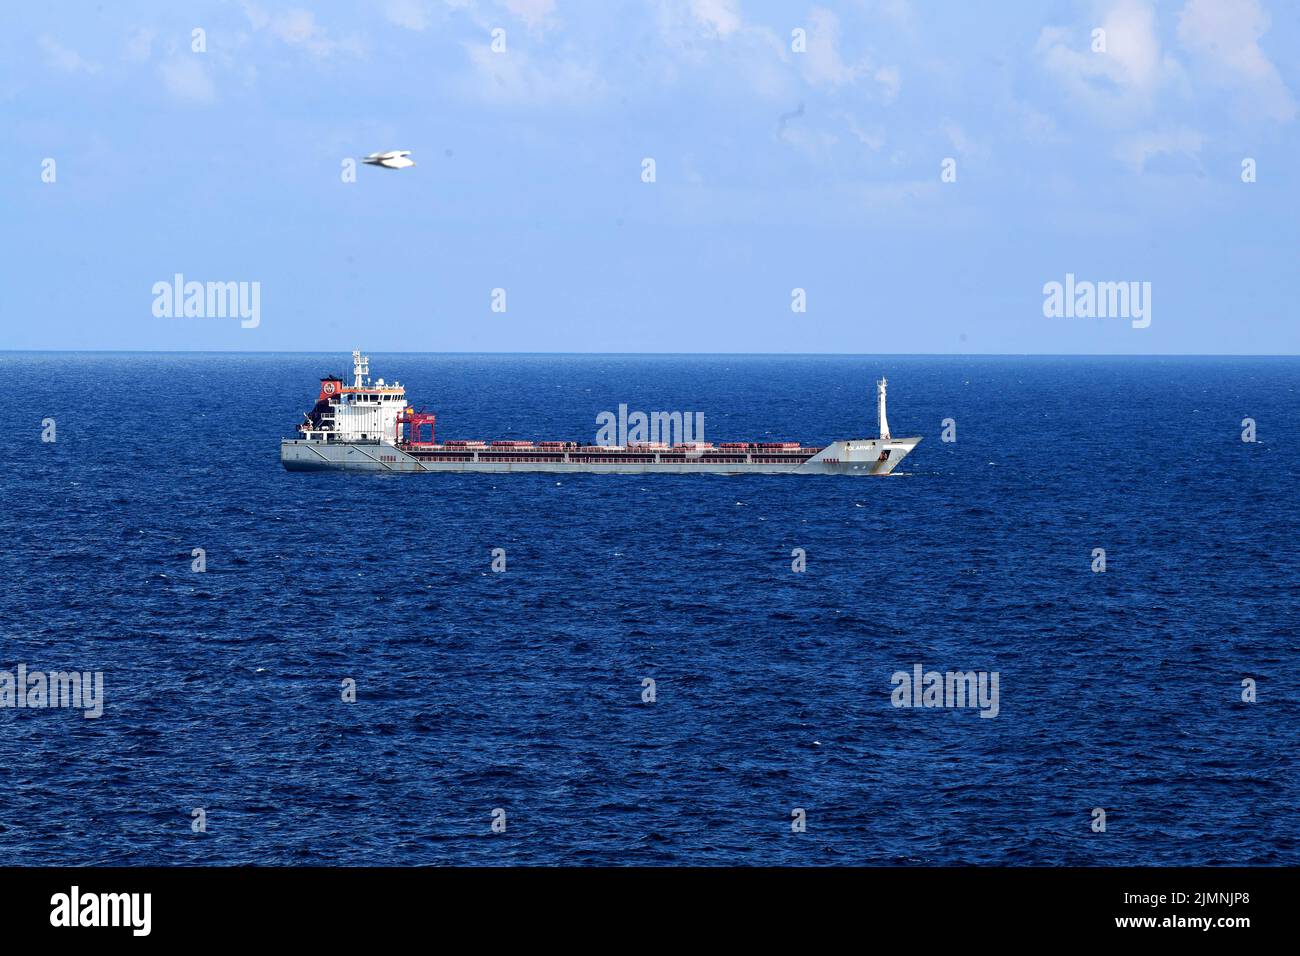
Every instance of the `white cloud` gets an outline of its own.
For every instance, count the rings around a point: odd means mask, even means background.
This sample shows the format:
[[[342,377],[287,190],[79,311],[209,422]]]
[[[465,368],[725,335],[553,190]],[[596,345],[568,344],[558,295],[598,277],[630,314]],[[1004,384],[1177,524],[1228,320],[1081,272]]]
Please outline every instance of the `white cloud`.
[[[60,44],[48,36],[42,35],[40,39],[40,44],[46,56],[47,63],[52,67],[58,70],[71,73],[82,72],[93,74],[98,72],[99,68],[98,64],[85,59],[77,52]]]
[[[365,51],[357,37],[336,38],[329,35],[326,29],[316,22],[314,12],[301,8],[291,8],[275,14],[268,14],[261,7],[245,2],[244,9],[254,31],[264,31],[290,45],[303,49],[319,57],[328,57],[338,53],[359,55]]]
[[[807,50],[800,58],[805,79],[814,86],[837,87],[855,84],[864,77],[869,77],[879,85],[882,97],[888,101],[896,96],[901,86],[901,75],[896,66],[873,67],[869,59],[864,58],[854,63],[846,62],[839,51],[840,25],[837,15],[826,8],[816,7],[808,15]]]
[[[1155,9],[1143,0],[1120,0],[1102,17],[1101,28],[1105,30],[1106,51],[1102,54],[1089,54],[1105,65],[1110,78],[1121,84],[1140,89],[1147,89],[1155,84],[1159,76],[1161,53],[1159,40],[1156,33]]]
[[[913,11],[909,0],[866,0],[865,4],[872,15],[900,27],[911,27],[913,20]]]
[[[159,65],[159,71],[164,87],[173,98],[180,102],[192,104],[203,104],[213,102],[216,98],[215,88],[211,75],[198,57],[184,55]]]
[[[661,65],[661,83],[671,85],[680,81],[678,67],[684,65],[738,81],[751,91],[767,97],[784,99],[792,95],[793,84],[787,64],[789,57],[785,44],[769,27],[745,23],[734,0],[663,0],[654,6],[661,38],[669,56]]]
[[[988,153],[987,146],[970,138],[960,124],[950,119],[945,119],[941,124],[941,130],[948,139],[957,156],[976,158],[985,157]]]
[[[381,10],[386,18],[392,23],[403,28],[418,31],[426,30],[430,22],[430,12],[426,4],[420,0],[385,0],[381,6]]]
[[[1219,85],[1236,88],[1250,94],[1251,107],[1278,121],[1288,122],[1296,117],[1296,102],[1276,69],[1257,42],[1269,30],[1270,20],[1256,0],[1190,0],[1180,14],[1177,33],[1180,43],[1193,54],[1204,68],[1210,81]]]
[[[502,103],[527,103],[538,104],[561,101],[570,102],[601,97],[604,92],[604,83],[594,69],[576,62],[558,60],[542,61],[521,50],[512,49],[507,53],[494,53],[486,43],[465,43],[464,47],[473,67],[465,93],[476,98]]]
[[[853,83],[869,68],[867,64],[845,64],[838,51],[839,19],[834,13],[824,8],[814,8],[808,16],[809,26],[807,40],[807,51],[803,58],[805,76],[812,85],[836,86]]]
[[[1155,9],[1145,0],[1115,0],[1097,22],[1082,31],[1072,31],[1057,27],[1045,27],[1040,35],[1036,50],[1044,65],[1063,84],[1073,97],[1100,114],[1122,123],[1153,108],[1158,90],[1180,77],[1181,70],[1173,58],[1163,54],[1156,29]],[[1096,26],[1104,30],[1105,52],[1093,52],[1091,32]]]
[[[505,4],[507,9],[511,14],[525,22],[530,29],[540,29],[548,26],[555,9],[555,0],[506,0]]]
[[[1046,27],[1041,33],[1035,50],[1046,70],[1056,78],[1075,102],[1091,111],[1095,119],[1114,128],[1131,130],[1145,126],[1158,116],[1166,123],[1170,111],[1190,107],[1201,111],[1214,105],[1204,94],[1214,88],[1237,91],[1242,97],[1233,114],[1247,118],[1264,117],[1284,123],[1296,118],[1296,100],[1258,42],[1269,29],[1269,20],[1257,0],[1187,0],[1177,19],[1177,45],[1166,51],[1161,46],[1155,7],[1147,0],[1107,0],[1095,22],[1076,24],[1074,28]],[[1155,153],[1196,153],[1189,133],[1166,131],[1149,133],[1150,140],[1130,139],[1120,146],[1124,160],[1140,170]],[[1097,26],[1105,31],[1105,52],[1093,52],[1091,32]]]
[[[852,114],[845,112],[837,114],[837,118],[844,122],[845,126],[858,142],[873,152],[879,152],[884,145],[885,139],[883,131],[878,128],[864,129]]]
[[[1146,132],[1128,137],[1118,145],[1114,154],[1137,172],[1141,173],[1152,158],[1163,155],[1182,156],[1191,159],[1199,167],[1199,155],[1203,142],[1202,134],[1190,129],[1174,129]]]
[[[889,101],[896,97],[901,88],[901,75],[899,69],[895,66],[883,66],[875,70],[874,78],[881,87],[884,98]]]
[[[1014,129],[1028,142],[1040,145],[1065,142],[1066,138],[1059,128],[1055,119],[1050,115],[1026,103],[1016,100],[1009,100],[1004,107],[1005,119],[1010,128]]]
[[[741,20],[735,0],[692,0],[691,9],[696,20],[707,27],[717,36],[725,38],[737,32],[741,27]]]

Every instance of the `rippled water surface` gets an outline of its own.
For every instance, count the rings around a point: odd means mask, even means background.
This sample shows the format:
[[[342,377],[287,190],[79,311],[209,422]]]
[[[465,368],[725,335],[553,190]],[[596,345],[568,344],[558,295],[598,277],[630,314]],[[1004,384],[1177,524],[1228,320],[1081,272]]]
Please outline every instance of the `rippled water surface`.
[[[814,476],[365,475],[284,473],[276,445],[312,403],[320,374],[346,371],[347,355],[100,355],[0,353],[4,469],[0,477],[0,669],[103,671],[106,704],[99,720],[68,710],[0,709],[0,863],[674,864],[1198,864],[1299,863],[1297,817],[1300,361],[1294,359],[894,357],[875,358],[372,356],[372,367],[438,413],[441,438],[592,438],[596,413],[618,408],[704,411],[707,438],[822,441],[874,433],[873,378],[889,375],[893,433],[925,437],[898,476],[886,479]],[[1001,711],[893,708],[890,675],[919,663],[928,669],[998,671]],[[1259,443],[1241,442],[1243,417],[1257,420]],[[806,809],[807,833],[791,833],[791,809]],[[191,833],[191,810],[206,809],[207,833]],[[1091,832],[1092,808],[1107,809],[1107,832]],[[956,419],[957,442],[940,442],[942,419]],[[192,548],[206,549],[206,573],[191,572]],[[57,443],[40,441],[43,418],[56,420]],[[507,572],[490,571],[495,547],[507,549]],[[792,549],[806,550],[807,572],[791,572]],[[1258,681],[1258,702],[1241,701],[1246,677]],[[341,701],[343,679],[357,681],[357,703]],[[506,833],[491,833],[493,809],[506,810]],[[1106,549],[1106,573],[1091,572],[1096,547]],[[642,703],[643,678],[653,678],[658,700]]]

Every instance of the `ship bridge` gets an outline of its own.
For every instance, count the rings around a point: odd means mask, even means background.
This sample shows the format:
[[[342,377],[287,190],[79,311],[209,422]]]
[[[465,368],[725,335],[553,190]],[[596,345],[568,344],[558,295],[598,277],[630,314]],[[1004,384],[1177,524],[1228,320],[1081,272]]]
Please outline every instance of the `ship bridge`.
[[[318,403],[299,430],[306,439],[333,442],[374,442],[395,445],[401,440],[401,427],[407,412],[405,389],[400,382],[385,383],[383,379],[372,382],[369,376],[369,359],[358,350],[353,351],[354,368],[352,385],[345,385],[340,377],[328,376],[323,378]]]

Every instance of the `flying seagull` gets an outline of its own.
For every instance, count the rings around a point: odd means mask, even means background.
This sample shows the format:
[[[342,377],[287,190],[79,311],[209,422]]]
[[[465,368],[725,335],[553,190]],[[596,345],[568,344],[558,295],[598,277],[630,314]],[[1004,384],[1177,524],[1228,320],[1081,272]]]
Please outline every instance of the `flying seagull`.
[[[366,164],[374,165],[392,169],[400,169],[415,166],[415,162],[407,157],[411,155],[409,150],[395,150],[370,154],[361,161]]]

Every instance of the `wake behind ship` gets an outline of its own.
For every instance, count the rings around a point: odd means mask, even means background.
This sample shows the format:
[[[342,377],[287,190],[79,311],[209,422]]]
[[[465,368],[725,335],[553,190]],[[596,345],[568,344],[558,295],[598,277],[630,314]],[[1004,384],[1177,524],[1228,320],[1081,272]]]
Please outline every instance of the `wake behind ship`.
[[[889,475],[922,438],[892,438],[886,416],[886,380],[878,381],[879,438],[839,439],[819,447],[807,447],[798,442],[630,442],[619,446],[565,441],[528,441],[434,440],[435,414],[418,412],[407,403],[404,387],[398,382],[370,381],[368,357],[353,351],[354,373],[351,387],[338,376],[322,377],[318,401],[298,427],[299,438],[281,440],[281,462],[288,471],[348,470],[406,472],[528,472],[642,474],[654,472],[685,474],[816,474]]]

